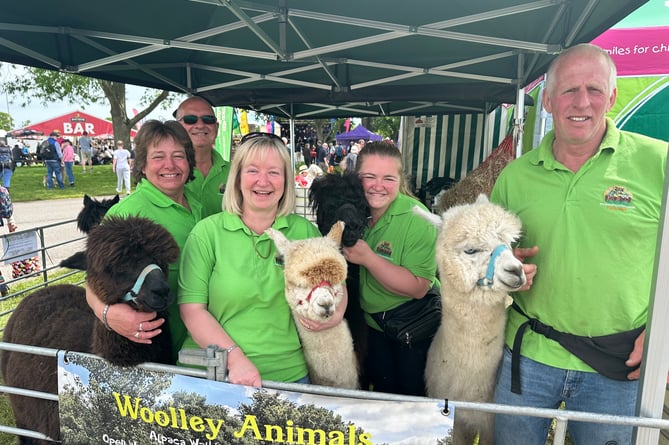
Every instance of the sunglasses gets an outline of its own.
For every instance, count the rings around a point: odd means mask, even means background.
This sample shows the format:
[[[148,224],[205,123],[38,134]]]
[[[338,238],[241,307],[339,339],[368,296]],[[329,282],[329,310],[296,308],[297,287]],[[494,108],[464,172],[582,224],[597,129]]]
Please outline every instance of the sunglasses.
[[[263,137],[280,141],[283,145],[283,141],[282,138],[276,135],[277,134],[262,132],[252,132],[243,136],[240,142],[241,143],[243,143],[249,140],[257,138]]]
[[[178,119],[186,124],[191,125],[196,124],[199,118],[204,124],[210,125],[217,123],[217,118],[213,115],[204,115],[200,116],[192,115],[185,115]]]

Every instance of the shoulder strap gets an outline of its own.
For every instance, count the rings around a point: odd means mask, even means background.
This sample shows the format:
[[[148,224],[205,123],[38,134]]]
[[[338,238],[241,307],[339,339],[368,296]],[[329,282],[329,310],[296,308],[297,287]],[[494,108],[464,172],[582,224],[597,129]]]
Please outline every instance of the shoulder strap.
[[[514,338],[512,353],[511,376],[511,391],[517,394],[521,394],[520,375],[520,354],[524,332],[528,326],[534,331],[552,340],[559,342],[563,334],[550,326],[542,323],[537,319],[531,318],[519,307],[515,301],[514,301],[511,307],[528,320],[519,326]]]

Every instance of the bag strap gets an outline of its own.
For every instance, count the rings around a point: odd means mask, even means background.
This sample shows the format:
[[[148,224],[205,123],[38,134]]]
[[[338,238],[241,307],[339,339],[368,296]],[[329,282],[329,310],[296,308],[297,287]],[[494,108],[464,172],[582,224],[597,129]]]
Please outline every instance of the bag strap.
[[[554,329],[550,326],[542,323],[537,319],[531,318],[519,307],[514,300],[511,307],[528,320],[519,326],[514,338],[512,352],[511,375],[511,391],[517,394],[521,394],[520,374],[520,353],[524,334],[527,327],[530,327],[533,331],[543,335],[548,338],[553,340],[559,342],[563,333]]]

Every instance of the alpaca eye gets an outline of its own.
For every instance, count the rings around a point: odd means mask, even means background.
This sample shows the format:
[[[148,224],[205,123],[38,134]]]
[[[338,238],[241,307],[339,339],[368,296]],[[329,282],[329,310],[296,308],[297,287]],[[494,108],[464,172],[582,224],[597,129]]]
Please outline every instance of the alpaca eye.
[[[477,253],[481,251],[480,249],[468,248],[470,249],[465,249],[464,252],[468,255],[472,255]]]

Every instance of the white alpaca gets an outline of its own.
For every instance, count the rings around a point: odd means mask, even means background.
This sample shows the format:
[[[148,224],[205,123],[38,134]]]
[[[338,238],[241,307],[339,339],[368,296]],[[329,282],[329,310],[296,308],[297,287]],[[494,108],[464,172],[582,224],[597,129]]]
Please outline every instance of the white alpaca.
[[[480,195],[475,203],[451,207],[440,217],[423,211],[415,210],[441,229],[437,239],[436,258],[442,285],[442,322],[429,348],[425,374],[428,397],[477,402],[490,402],[493,396],[496,374],[503,350],[508,292],[517,290],[527,282],[521,262],[514,257],[510,245],[520,236],[521,222],[515,215],[489,202],[485,195]],[[455,415],[454,432],[454,445],[471,445],[478,430],[480,445],[492,444],[494,415],[480,411],[457,409]]]
[[[346,320],[331,328],[319,331],[308,330],[298,321],[297,316],[320,322],[326,322],[333,314],[345,293],[343,283],[346,279],[347,269],[346,261],[339,249],[344,223],[340,221],[333,226],[327,236],[294,241],[290,241],[279,231],[272,229],[266,231],[276,244],[278,250],[284,258],[285,295],[294,317],[309,371],[310,379],[313,384],[353,389],[358,389],[358,366],[353,346],[353,340]]]

